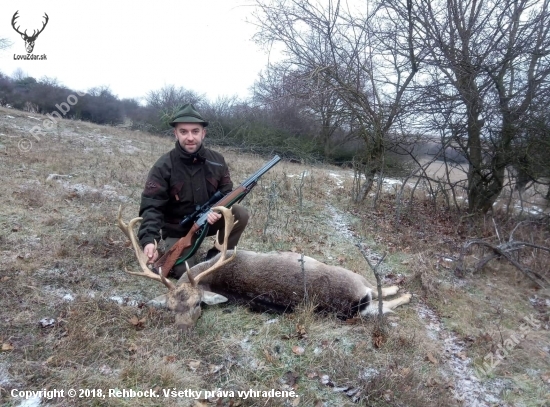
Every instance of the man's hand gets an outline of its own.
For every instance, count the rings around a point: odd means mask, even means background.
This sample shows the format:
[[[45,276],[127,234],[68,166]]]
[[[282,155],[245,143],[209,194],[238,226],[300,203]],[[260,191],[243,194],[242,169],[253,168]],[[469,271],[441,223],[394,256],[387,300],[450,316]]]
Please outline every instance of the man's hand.
[[[144,253],[147,257],[147,264],[153,263],[157,260],[158,256],[158,252],[155,248],[155,244],[151,243],[149,243],[144,247],[143,251]]]
[[[212,225],[216,222],[222,218],[222,215],[216,212],[210,211],[207,215],[207,222],[211,225]]]

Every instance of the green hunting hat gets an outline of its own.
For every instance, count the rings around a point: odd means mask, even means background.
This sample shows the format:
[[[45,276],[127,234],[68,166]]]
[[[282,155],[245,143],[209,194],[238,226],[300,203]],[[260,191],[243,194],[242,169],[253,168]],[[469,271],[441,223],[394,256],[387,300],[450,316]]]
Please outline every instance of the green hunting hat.
[[[177,123],[201,123],[204,127],[208,126],[208,122],[203,119],[202,117],[194,107],[193,105],[189,103],[183,106],[182,109],[175,114],[172,120],[169,124],[173,127],[175,127]]]

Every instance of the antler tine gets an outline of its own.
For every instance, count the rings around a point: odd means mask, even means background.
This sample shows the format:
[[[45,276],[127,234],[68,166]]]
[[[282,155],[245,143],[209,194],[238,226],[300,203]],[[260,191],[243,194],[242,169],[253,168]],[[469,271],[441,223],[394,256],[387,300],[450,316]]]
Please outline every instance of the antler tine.
[[[230,209],[224,207],[218,206],[211,209],[215,211],[219,211],[223,215],[225,223],[225,228],[224,241],[223,245],[219,243],[218,234],[217,232],[216,238],[215,247],[221,251],[221,255],[214,265],[209,268],[193,278],[194,284],[197,285],[202,278],[211,273],[217,269],[233,260],[235,258],[237,250],[235,248],[231,257],[226,260],[226,255],[229,235],[232,229],[237,222],[234,221],[234,217]]]
[[[117,216],[117,223],[119,227],[123,232],[130,241],[131,239],[130,235],[128,232],[128,226],[122,219],[122,205],[120,205],[119,208]]]
[[[43,31],[49,20],[49,18],[47,14],[48,13],[43,13],[45,14],[44,18],[45,16],[45,23],[44,21],[43,26],[36,35],[40,34]]]
[[[25,29],[25,33],[20,32],[19,29],[19,25],[16,29],[15,25],[16,19],[19,18],[18,11],[16,11],[12,18],[12,26],[16,32],[22,35],[24,35],[26,34],[26,30]]]
[[[133,272],[126,270],[125,271],[130,274],[151,278],[164,284],[169,289],[174,289],[175,285],[167,279],[151,271],[147,265],[146,259],[144,254],[140,247],[133,229],[136,223],[143,219],[140,217],[134,218],[127,224],[122,220],[121,213],[121,206],[118,213],[118,226],[129,239],[130,240],[142,272]],[[157,243],[155,240],[155,251]]]

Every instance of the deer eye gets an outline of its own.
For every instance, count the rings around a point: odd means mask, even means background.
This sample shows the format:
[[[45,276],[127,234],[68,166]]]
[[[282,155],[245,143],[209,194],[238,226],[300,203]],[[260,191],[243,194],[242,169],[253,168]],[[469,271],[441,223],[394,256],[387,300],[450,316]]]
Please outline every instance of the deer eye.
[[[195,304],[195,308],[200,307],[201,301],[202,300],[198,300]]]

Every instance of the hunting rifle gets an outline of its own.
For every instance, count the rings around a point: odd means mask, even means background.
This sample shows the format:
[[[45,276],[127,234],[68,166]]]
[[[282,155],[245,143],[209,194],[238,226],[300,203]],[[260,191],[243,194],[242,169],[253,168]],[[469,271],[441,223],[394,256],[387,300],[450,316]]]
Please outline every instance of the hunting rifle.
[[[160,258],[152,265],[154,270],[166,277],[175,264],[179,264],[193,256],[206,236],[208,231],[207,215],[213,207],[220,206],[230,208],[233,204],[241,201],[252,189],[257,183],[258,179],[268,171],[282,159],[277,155],[258,171],[247,179],[239,186],[225,196],[219,191],[210,198],[206,203],[201,206],[197,206],[196,210],[180,222],[181,226],[193,221],[193,224],[187,235],[181,238]],[[185,256],[180,258],[182,252],[190,246],[194,246]]]

